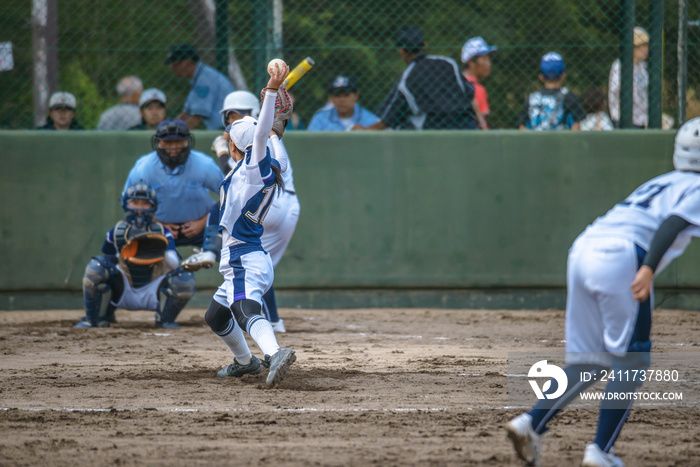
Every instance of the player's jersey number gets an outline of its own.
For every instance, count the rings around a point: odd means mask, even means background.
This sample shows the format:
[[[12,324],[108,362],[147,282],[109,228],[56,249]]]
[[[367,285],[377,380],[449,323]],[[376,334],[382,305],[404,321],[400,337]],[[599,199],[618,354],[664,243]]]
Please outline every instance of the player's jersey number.
[[[625,206],[633,205],[643,209],[648,209],[652,200],[667,188],[671,184],[652,184],[641,188],[634,192],[624,201],[618,204]]]
[[[275,191],[275,185],[263,188],[262,192],[264,196],[261,202],[258,206],[258,209],[254,212],[247,211],[244,215],[248,218],[253,222],[262,224],[270,208],[272,203],[270,202],[272,195]]]

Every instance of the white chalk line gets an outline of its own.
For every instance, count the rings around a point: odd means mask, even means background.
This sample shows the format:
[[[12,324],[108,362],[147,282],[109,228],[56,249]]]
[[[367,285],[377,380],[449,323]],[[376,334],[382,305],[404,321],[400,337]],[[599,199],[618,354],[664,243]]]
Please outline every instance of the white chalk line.
[[[162,407],[126,408],[103,408],[81,407],[1,407],[0,411],[8,411],[15,410],[35,412],[47,411],[66,412],[133,412],[146,411],[188,413],[215,413],[240,412],[244,413],[253,412],[258,413],[262,411],[243,408],[211,409],[212,408],[166,408]],[[379,412],[402,413],[435,412],[449,412],[455,410],[443,407],[397,408],[325,408],[303,407],[301,408],[275,408],[270,411],[275,412],[336,412],[340,413]],[[460,410],[473,410],[473,407],[465,407]]]

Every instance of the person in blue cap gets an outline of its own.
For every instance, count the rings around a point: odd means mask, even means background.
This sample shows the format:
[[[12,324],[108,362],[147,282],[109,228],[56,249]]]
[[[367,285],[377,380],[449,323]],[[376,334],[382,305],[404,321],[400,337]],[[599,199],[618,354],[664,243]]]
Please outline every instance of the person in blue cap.
[[[530,94],[526,100],[520,117],[519,128],[523,130],[580,130],[580,122],[585,118],[586,114],[577,96],[563,86],[566,79],[566,68],[563,58],[555,52],[549,52],[542,57],[540,64],[540,72],[539,77],[543,84],[543,88]]]

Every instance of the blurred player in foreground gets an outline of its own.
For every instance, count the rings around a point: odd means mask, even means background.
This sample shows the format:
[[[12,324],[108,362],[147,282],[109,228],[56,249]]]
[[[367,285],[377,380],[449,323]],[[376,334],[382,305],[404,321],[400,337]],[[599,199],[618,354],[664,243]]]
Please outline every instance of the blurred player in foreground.
[[[284,187],[273,199],[272,204],[265,219],[264,231],[261,239],[264,250],[270,254],[275,269],[284,253],[294,233],[300,212],[300,205],[295,191],[293,177],[293,171],[284,144],[273,130],[268,141],[268,148],[271,152],[272,159],[279,159],[278,152],[287,160],[287,168],[282,174]],[[235,91],[226,97],[221,113],[225,126],[249,116],[257,119],[260,109],[258,98],[246,91]],[[284,320],[279,317],[274,290],[272,285],[263,297],[263,312],[276,332],[285,332]],[[215,139],[212,147],[219,158],[222,169],[227,172],[236,167],[237,162],[229,156],[229,145],[222,135]],[[187,258],[189,268],[196,267],[197,258]]]
[[[624,200],[593,222],[575,241],[570,249],[567,268],[566,359],[568,365],[564,370],[568,379],[567,390],[558,399],[541,399],[530,412],[516,417],[505,426],[519,456],[531,465],[538,465],[542,434],[547,430],[546,425],[559,411],[595,382],[595,377],[588,381],[581,381],[582,372],[595,373],[612,369],[624,376],[609,380],[605,388],[606,397],[601,403],[597,430],[594,442],[586,446],[582,466],[623,466],[622,461],[613,454],[613,446],[631,410],[633,397],[619,397],[633,394],[643,381],[640,375],[650,366],[650,333],[654,275],[683,253],[693,237],[700,235],[700,117],[684,123],[676,135],[673,159],[675,170],[657,177],[643,184]]]
[[[102,249],[103,255],[94,257],[88,263],[83,281],[84,300],[86,316],[74,327],[78,328],[107,327],[113,322],[116,307],[132,310],[152,310],[156,312],[156,327],[171,328],[179,327],[175,320],[195,292],[194,276],[178,267],[179,257],[171,234],[164,226],[153,219],[157,204],[155,190],[142,182],[127,188],[122,198],[122,205],[125,212],[125,219],[118,222],[107,234]]]
[[[274,161],[267,146],[269,134],[273,131],[278,139],[283,134],[286,121],[291,113],[291,105],[285,91],[279,89],[290,70],[285,64],[281,69],[277,65],[271,71],[258,121],[251,117],[240,118],[227,127],[225,133],[230,140],[229,150],[236,164],[223,181],[220,194],[221,206],[220,223],[223,239],[220,268],[224,281],[215,294],[205,316],[208,326],[220,337],[233,353],[235,361],[218,372],[218,377],[236,377],[261,373],[263,364],[251,354],[242,331],[246,331],[264,353],[269,372],[266,382],[268,387],[275,387],[283,378],[288,368],[296,359],[294,350],[280,348],[271,325],[261,314],[263,296],[272,285],[274,274],[272,260],[262,245],[263,223],[273,201],[276,191],[285,189],[281,172],[287,169],[286,155],[278,152]]]

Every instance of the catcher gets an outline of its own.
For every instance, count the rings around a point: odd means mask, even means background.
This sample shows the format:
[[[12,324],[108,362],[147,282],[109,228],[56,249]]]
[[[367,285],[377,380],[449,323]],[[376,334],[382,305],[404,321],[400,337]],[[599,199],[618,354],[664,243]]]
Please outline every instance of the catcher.
[[[108,232],[102,248],[103,255],[93,257],[87,265],[83,282],[84,299],[86,315],[75,328],[109,327],[111,322],[116,322],[114,312],[117,307],[129,310],[152,310],[156,312],[155,327],[170,328],[180,327],[175,320],[195,292],[195,275],[178,267],[179,259],[172,234],[160,223],[152,220],[157,207],[156,191],[142,181],[126,189],[121,201],[125,214],[125,220],[121,220]]]

